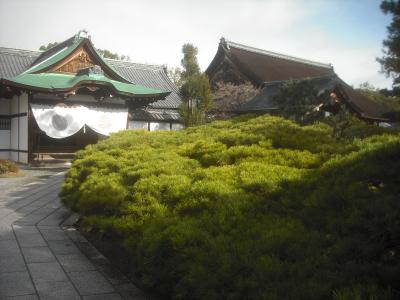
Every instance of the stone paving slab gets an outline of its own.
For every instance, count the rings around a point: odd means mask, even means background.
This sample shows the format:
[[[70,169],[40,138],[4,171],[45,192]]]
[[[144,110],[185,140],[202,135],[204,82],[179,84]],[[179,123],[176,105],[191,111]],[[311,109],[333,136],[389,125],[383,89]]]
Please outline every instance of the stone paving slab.
[[[43,247],[26,247],[21,248],[24,257],[26,262],[29,263],[48,262],[52,262],[56,261],[56,259],[54,255],[49,248],[49,247],[45,246]]]
[[[37,294],[32,294],[28,295],[18,296],[4,297],[0,298],[0,299],[5,300],[36,300],[40,299],[35,295]]]
[[[0,297],[25,295],[34,294],[35,292],[33,284],[27,271],[23,271],[25,272],[20,272],[0,273]]]
[[[4,193],[0,193],[0,300],[15,300],[64,299],[69,300],[79,299],[94,300],[147,299],[142,292],[121,273],[113,268],[109,261],[72,226],[79,219],[63,207],[58,195],[63,178],[63,174],[49,174],[38,177],[30,177],[34,182],[26,180],[19,180],[20,186],[7,187]],[[6,183],[0,180],[0,187],[5,187]]]
[[[81,297],[74,287],[70,281],[65,281],[49,282],[45,282],[47,281],[38,283],[36,286],[40,299],[61,299],[70,300],[81,299]]]
[[[114,293],[110,294],[99,294],[87,296],[83,296],[83,299],[86,300],[120,300],[124,299],[118,294]]]

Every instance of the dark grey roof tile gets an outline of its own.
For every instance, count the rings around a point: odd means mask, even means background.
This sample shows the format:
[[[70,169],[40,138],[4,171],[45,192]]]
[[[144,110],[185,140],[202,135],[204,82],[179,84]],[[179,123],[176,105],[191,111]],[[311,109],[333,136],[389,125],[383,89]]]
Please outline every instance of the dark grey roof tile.
[[[130,113],[130,119],[134,120],[135,121],[156,121],[181,122],[182,120],[178,111],[179,110],[157,109],[146,109],[142,110],[135,110]]]

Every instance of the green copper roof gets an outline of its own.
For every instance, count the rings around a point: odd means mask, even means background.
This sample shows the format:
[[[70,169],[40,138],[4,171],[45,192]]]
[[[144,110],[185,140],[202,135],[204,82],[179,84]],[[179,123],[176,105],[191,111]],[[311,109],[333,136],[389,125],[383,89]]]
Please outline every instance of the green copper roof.
[[[47,58],[32,66],[27,70],[23,73],[37,73],[42,72],[66,58],[70,55],[77,49],[81,46],[86,45],[104,68],[108,75],[117,80],[122,82],[131,83],[120,74],[101,57],[93,46],[92,42],[87,38],[80,37],[75,39],[71,42],[67,43],[70,39],[55,47],[62,47],[59,51],[56,52]],[[66,45],[62,48],[63,43]]]
[[[38,72],[47,68],[55,64],[65,58],[77,49],[81,44],[84,40],[83,38],[79,38],[79,40],[71,45],[67,46],[47,59],[33,66],[24,73],[33,73]]]
[[[34,61],[32,66],[23,73],[10,79],[1,79],[1,83],[12,86],[29,90],[35,91],[55,93],[63,93],[73,91],[81,86],[99,85],[108,87],[112,93],[133,98],[148,98],[149,102],[164,99],[172,92],[137,85],[131,82],[124,77],[105,61],[98,53],[89,39],[78,34],[48,50],[44,52]],[[80,70],[77,74],[50,72],[51,68],[72,56],[77,50],[81,47],[93,58],[94,66]]]
[[[115,93],[131,97],[152,96],[159,98],[167,96],[170,92],[138,85],[120,82],[109,78],[100,74],[91,74],[74,75],[59,73],[46,73],[34,74],[25,73],[4,81],[10,85],[41,91],[50,92],[63,92],[72,90],[77,87],[90,84],[107,86],[111,88]]]

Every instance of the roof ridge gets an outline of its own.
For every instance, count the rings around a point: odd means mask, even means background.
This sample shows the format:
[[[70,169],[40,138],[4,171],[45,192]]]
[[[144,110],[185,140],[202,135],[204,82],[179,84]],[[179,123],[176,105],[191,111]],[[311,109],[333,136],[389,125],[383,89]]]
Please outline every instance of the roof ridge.
[[[247,51],[270,56],[282,59],[287,60],[303,63],[325,68],[332,69],[334,69],[333,68],[332,64],[323,63],[310,60],[297,57],[280,53],[271,51],[265,50],[258,48],[230,41],[222,37],[221,42],[225,42],[226,45],[229,50],[230,45],[231,46]]]
[[[287,82],[291,80],[296,80],[294,81],[303,80],[309,80],[307,79],[314,80],[321,80],[330,78],[333,79],[337,79],[338,77],[336,73],[331,74],[318,76],[308,76],[303,78],[287,79],[281,80],[267,81],[263,83],[263,87],[265,87],[269,85],[273,85],[275,84]]]
[[[10,51],[10,53],[12,53],[19,52],[19,53],[23,52],[39,54],[43,52],[39,50],[30,50],[26,49],[14,48],[4,47],[0,46],[0,52],[6,52]]]
[[[153,64],[143,63],[139,62],[127,61],[116,59],[106,58],[102,57],[104,60],[114,62],[119,62],[125,65],[126,66],[127,64],[134,65],[138,67],[143,67],[147,69],[158,70],[163,70],[165,66],[166,65],[160,64]],[[45,52],[46,51],[38,50],[33,50],[17,48],[13,48],[0,46],[0,52],[14,54],[12,53],[23,54],[28,54],[39,55]]]
[[[70,46],[76,43],[81,41],[80,39],[76,39],[76,36],[73,36],[59,43],[57,41],[55,45],[48,49],[43,51],[35,60],[32,64],[31,67],[41,64],[42,62],[46,60],[50,57],[54,55],[54,53],[56,53],[60,52],[60,49],[65,49],[65,48]]]
[[[103,57],[106,61],[117,62],[121,63],[125,65],[129,64],[139,66],[148,67],[159,70],[163,70],[164,66],[165,65],[151,64],[143,63],[130,61],[126,61],[117,59],[105,58]]]

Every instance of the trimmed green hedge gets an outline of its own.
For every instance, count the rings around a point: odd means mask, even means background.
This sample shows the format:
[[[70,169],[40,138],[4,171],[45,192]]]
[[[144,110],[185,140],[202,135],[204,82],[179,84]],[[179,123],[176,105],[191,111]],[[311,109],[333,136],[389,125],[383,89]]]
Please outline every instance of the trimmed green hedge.
[[[382,134],[354,140],[335,140],[331,127],[323,124],[302,127],[292,122],[273,116],[250,117],[246,116],[174,132],[124,131],[78,153],[64,183],[61,195],[65,204],[81,214],[85,228],[119,236],[131,257],[144,285],[167,298],[182,299],[357,299],[390,299],[399,294],[400,278],[400,138],[398,134]]]

